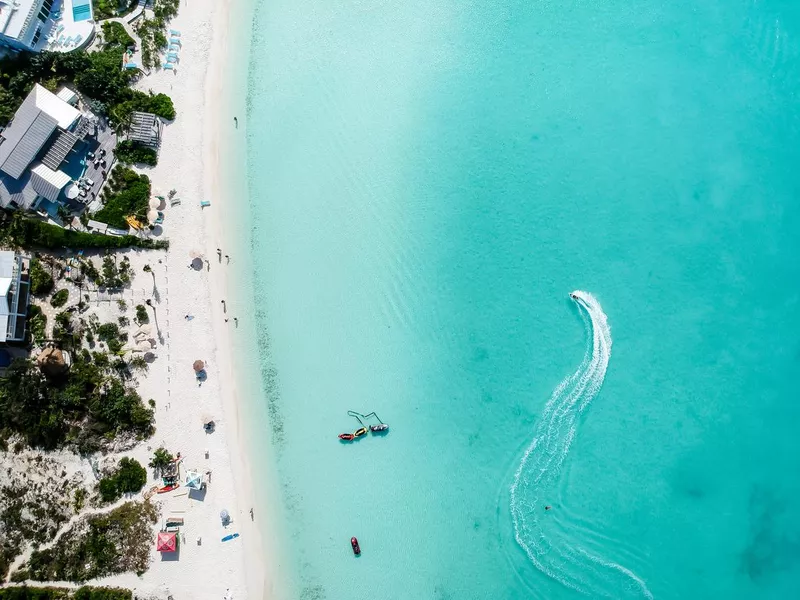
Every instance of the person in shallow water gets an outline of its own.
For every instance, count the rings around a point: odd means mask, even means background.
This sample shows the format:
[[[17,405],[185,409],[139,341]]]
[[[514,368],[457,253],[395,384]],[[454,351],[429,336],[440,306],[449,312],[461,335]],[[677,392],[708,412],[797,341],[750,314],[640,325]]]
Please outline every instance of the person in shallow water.
[[[551,506],[547,505],[546,507],[545,505],[545,510],[548,511],[551,509]]]

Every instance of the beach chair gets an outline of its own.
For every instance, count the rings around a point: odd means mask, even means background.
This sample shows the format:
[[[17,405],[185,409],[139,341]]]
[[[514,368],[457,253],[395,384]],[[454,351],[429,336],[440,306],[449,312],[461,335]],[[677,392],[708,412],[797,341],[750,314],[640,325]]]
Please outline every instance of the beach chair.
[[[56,34],[61,34],[64,30],[64,25],[60,23],[56,30]]]
[[[182,47],[182,44],[180,39],[176,38],[171,38],[169,41],[170,44],[174,44],[180,47]]]
[[[171,44],[168,49],[168,50],[173,51],[178,51],[181,49],[180,46],[173,44]]]
[[[170,29],[170,35],[174,37],[180,37],[181,34],[180,31],[176,30]]]
[[[131,63],[126,63],[124,66],[125,69],[135,69],[137,68],[137,64],[134,62],[129,62]]]
[[[162,66],[163,69],[168,70],[173,70],[175,66],[174,64],[168,63],[164,63]]]
[[[58,39],[56,43],[56,45],[60,45],[59,46],[63,44],[65,40],[65,36],[62,34],[61,34]]]
[[[173,64],[178,62],[178,60],[177,56],[171,56],[171,55],[166,58],[166,62],[169,64]]]
[[[211,205],[210,201],[206,200],[202,200],[200,203],[201,208],[209,207]]]
[[[80,36],[80,34],[76,36],[73,43],[77,46],[78,45],[79,45],[82,39],[83,39],[81,34]]]
[[[181,204],[181,200],[177,198],[174,198],[170,200],[170,205],[173,207]]]

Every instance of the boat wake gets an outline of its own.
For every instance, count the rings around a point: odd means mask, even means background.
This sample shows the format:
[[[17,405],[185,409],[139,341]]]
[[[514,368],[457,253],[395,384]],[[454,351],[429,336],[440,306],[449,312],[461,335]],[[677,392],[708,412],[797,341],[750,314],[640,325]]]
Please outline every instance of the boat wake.
[[[547,535],[541,521],[544,504],[541,495],[557,484],[562,466],[575,436],[579,417],[596,395],[603,383],[611,353],[612,341],[607,318],[599,303],[591,294],[576,290],[569,295],[576,303],[589,333],[591,342],[578,369],[557,386],[536,425],[535,434],[516,471],[511,489],[511,509],[516,539],[536,568],[561,584],[589,596],[618,598],[625,593],[649,599],[653,598],[644,581],[629,569],[607,560],[594,556],[586,550],[575,546],[563,535]]]

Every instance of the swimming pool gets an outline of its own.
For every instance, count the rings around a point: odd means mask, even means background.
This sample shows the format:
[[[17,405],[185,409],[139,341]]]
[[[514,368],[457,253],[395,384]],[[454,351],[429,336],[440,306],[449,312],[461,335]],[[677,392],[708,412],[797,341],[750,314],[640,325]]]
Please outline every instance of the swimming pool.
[[[74,0],[72,8],[73,16],[73,20],[76,22],[92,19],[91,0]]]

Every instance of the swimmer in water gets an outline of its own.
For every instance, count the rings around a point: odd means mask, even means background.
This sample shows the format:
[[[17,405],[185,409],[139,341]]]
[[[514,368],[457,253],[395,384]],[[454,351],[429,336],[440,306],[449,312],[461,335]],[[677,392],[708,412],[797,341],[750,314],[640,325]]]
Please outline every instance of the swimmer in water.
[[[546,507],[545,505],[545,510],[547,511],[551,509],[551,506],[547,505]]]

